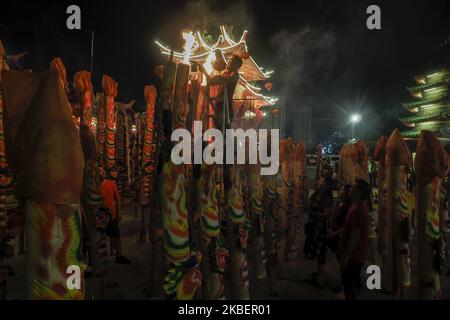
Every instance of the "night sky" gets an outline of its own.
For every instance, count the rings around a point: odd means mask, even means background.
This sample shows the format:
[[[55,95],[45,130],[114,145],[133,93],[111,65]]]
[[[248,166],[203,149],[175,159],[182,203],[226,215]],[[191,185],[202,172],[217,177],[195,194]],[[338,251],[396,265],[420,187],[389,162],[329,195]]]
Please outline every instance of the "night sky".
[[[380,134],[389,134],[399,123],[397,118],[404,110],[399,103],[411,99],[404,87],[413,84],[413,77],[442,64],[449,55],[441,45],[450,35],[450,0],[409,1],[321,1],[256,1],[225,1],[213,0],[191,1],[139,1],[135,0],[119,1],[16,1],[2,2],[0,12],[0,36],[9,55],[28,51],[28,55],[21,61],[22,67],[36,71],[46,70],[54,55],[62,58],[70,75],[79,70],[89,69],[91,30],[95,30],[94,75],[94,87],[99,90],[103,73],[112,76],[119,84],[119,100],[126,102],[136,98],[138,106],[143,106],[143,85],[154,82],[153,67],[163,61],[153,41],[159,40],[177,49],[181,48],[180,30],[186,27],[205,30],[216,36],[219,24],[234,25],[234,37],[240,37],[242,30],[249,30],[248,43],[250,52],[259,65],[275,71],[272,79],[273,87],[270,95],[287,97],[288,110],[304,105],[313,107],[313,132],[315,142],[325,139],[336,129],[348,133],[348,118],[351,111],[360,110],[363,116],[362,123],[357,128],[357,136],[367,139],[377,139]],[[71,4],[79,4],[82,12],[82,31],[66,30],[66,7]],[[374,3],[381,7],[381,30],[370,31],[366,27],[366,7]]]

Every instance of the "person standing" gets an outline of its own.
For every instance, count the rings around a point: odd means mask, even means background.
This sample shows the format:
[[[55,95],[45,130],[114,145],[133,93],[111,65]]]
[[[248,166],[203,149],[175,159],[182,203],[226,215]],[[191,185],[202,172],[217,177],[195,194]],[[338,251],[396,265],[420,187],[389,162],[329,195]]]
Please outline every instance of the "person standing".
[[[116,182],[113,178],[111,173],[109,170],[106,172],[106,176],[102,183],[101,188],[101,194],[104,206],[108,208],[111,214],[112,218],[105,230],[107,235],[111,238],[112,245],[115,251],[116,257],[115,262],[121,264],[129,264],[131,261],[123,256],[122,253],[119,223],[121,220],[121,215],[120,211],[121,203],[120,194],[118,190]]]
[[[333,253],[336,254],[339,247],[339,243],[342,231],[345,224],[346,218],[348,213],[351,206],[351,202],[350,195],[351,185],[345,185],[341,188],[340,195],[340,199],[338,204],[334,208],[333,213],[331,217],[331,233],[327,234],[328,242],[328,246]]]
[[[368,204],[371,194],[371,189],[369,184],[365,181],[361,179],[357,179],[353,185],[350,192],[350,196],[352,203],[344,225],[338,251],[338,257],[341,269],[341,277],[345,295],[347,300],[355,300],[359,298],[362,289],[361,278],[361,271],[367,257],[369,237],[369,231],[370,225]]]
[[[306,258],[317,262],[317,272],[313,273],[312,278],[313,284],[321,289],[325,285],[324,268],[326,258],[327,246],[328,222],[330,217],[333,204],[332,189],[332,178],[329,176],[319,178],[317,189],[313,194],[309,200],[309,212],[308,221],[305,226],[305,232],[306,236],[304,248],[304,253]]]

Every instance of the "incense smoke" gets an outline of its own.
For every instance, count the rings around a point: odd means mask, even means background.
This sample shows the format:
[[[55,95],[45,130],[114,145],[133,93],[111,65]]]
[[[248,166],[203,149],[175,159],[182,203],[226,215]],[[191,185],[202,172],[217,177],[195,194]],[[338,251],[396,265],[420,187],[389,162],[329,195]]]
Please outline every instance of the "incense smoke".
[[[232,29],[252,31],[254,24],[254,18],[248,2],[240,0],[236,1],[201,0],[194,0],[187,3],[185,10],[188,21],[188,27],[197,30],[212,32],[218,32],[218,26],[223,25],[228,26]],[[234,37],[240,37],[240,33],[234,32]]]
[[[283,88],[282,94],[289,98],[295,92],[294,96],[298,97],[300,88],[305,94],[304,90],[308,88],[313,90],[315,85],[319,85],[327,80],[330,70],[333,69],[336,59],[336,37],[333,32],[307,27],[294,33],[284,30],[276,34],[271,40],[272,45],[277,51],[275,61],[278,66],[277,73],[281,81],[278,86]]]
[[[278,94],[283,97],[286,97],[288,104],[288,111],[306,105],[312,106],[313,110],[317,110],[315,105],[317,100],[321,95],[321,86],[329,80],[337,60],[336,47],[337,41],[334,32],[318,28],[306,27],[296,32],[291,32],[283,30],[272,37],[271,42],[272,47],[276,49],[275,64],[277,67],[274,77],[277,82],[277,87],[281,88]],[[287,117],[286,129],[289,135],[289,129],[296,124],[293,118]],[[319,124],[318,121],[313,121],[313,125]]]

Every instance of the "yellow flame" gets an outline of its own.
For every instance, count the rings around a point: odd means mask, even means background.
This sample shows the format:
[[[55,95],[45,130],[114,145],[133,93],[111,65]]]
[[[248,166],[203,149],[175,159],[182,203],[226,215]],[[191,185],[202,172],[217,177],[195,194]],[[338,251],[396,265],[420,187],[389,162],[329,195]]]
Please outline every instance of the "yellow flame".
[[[203,66],[210,76],[213,70],[213,63],[215,59],[215,52],[213,51],[211,51],[204,63]]]
[[[204,64],[203,65],[204,69],[210,76],[213,70],[213,63],[215,59],[215,52],[213,51],[211,51],[206,59]],[[206,86],[206,77],[203,77],[202,86]]]
[[[183,38],[185,41],[183,59],[183,63],[185,64],[189,64],[192,48],[195,42],[195,37],[192,32],[183,32]]]

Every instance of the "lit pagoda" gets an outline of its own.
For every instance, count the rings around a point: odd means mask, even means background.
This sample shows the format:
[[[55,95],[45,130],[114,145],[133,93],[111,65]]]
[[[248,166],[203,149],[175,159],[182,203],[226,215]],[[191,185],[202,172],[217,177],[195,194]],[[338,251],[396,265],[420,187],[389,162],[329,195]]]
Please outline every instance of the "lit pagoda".
[[[414,77],[418,85],[406,88],[416,100],[409,102],[403,103],[403,106],[410,114],[399,119],[411,129],[401,132],[402,136],[407,139],[418,139],[421,130],[427,130],[433,132],[440,140],[450,140],[450,98],[449,94],[450,74],[450,69],[447,67],[443,67],[432,72]]]
[[[198,31],[194,33],[195,38],[195,42],[192,48],[189,60],[203,65],[207,69],[218,48],[226,61],[232,56],[236,54],[240,56],[247,56],[248,58],[243,59],[243,64],[239,71],[240,77],[233,98],[236,103],[240,103],[247,102],[256,108],[274,105],[278,99],[266,96],[261,93],[261,88],[256,85],[257,82],[263,81],[267,81],[270,77],[273,71],[264,71],[254,60],[248,53],[248,48],[246,43],[247,31],[244,31],[239,41],[235,41],[227,31],[224,26],[219,27],[221,33],[216,42],[212,44],[208,44],[204,36]],[[172,52],[170,48],[156,41],[163,55],[170,56]],[[173,58],[175,62],[181,62],[184,56],[183,52],[173,51]]]

